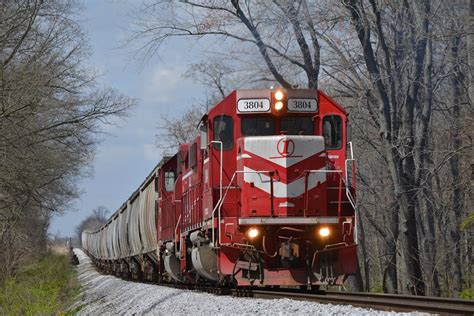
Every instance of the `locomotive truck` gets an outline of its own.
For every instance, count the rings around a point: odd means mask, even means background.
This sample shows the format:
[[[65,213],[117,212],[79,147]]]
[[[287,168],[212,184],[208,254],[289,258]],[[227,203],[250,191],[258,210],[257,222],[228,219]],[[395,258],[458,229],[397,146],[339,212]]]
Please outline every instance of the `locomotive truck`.
[[[356,268],[355,162],[352,155],[352,144],[347,141],[348,129],[348,116],[345,110],[323,92],[309,89],[240,90],[234,91],[205,114],[198,125],[199,135],[190,143],[180,144],[177,152],[162,159],[139,187],[110,218],[107,223],[95,231],[85,231],[82,235],[82,245],[97,266],[104,272],[131,279],[184,284],[204,284],[216,286],[297,286],[315,289],[324,284],[342,285],[346,277],[354,273]]]

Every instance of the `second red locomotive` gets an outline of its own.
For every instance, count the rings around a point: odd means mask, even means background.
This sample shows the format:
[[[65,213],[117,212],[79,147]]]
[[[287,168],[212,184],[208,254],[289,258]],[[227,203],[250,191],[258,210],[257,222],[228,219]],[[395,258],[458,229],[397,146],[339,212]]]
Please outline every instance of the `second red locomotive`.
[[[100,266],[119,275],[141,277],[166,282],[197,284],[201,283],[243,286],[288,285],[315,288],[322,284],[342,284],[346,275],[354,274],[356,267],[355,168],[351,147],[347,148],[347,115],[344,109],[322,92],[308,89],[270,89],[266,90],[239,90],[232,93],[208,112],[199,123],[200,134],[193,142],[180,145],[177,153],[162,160],[138,191],[148,191],[152,183],[155,190],[153,197],[155,203],[139,202],[144,207],[130,207],[137,198],[136,194],[115,213],[107,224],[96,232],[83,233],[83,246]],[[130,251],[130,245],[142,240],[146,233],[156,233],[155,239],[142,247],[143,251]],[[136,224],[131,219],[134,212],[144,212]],[[150,219],[155,225],[155,231],[148,232]],[[157,247],[151,250],[153,241]]]

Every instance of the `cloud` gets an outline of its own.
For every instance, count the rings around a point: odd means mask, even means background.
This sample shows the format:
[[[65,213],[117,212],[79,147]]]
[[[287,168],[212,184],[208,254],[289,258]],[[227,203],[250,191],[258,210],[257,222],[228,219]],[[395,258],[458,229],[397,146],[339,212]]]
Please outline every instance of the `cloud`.
[[[153,99],[162,101],[169,101],[175,97],[179,90],[183,89],[183,85],[189,84],[189,81],[183,78],[183,74],[186,70],[181,66],[177,66],[173,68],[155,68],[151,75],[150,79],[145,92],[145,97],[148,99]]]
[[[143,145],[144,156],[145,160],[155,162],[155,163],[159,161],[161,159],[162,155],[162,151],[154,144],[153,144],[148,143]]]

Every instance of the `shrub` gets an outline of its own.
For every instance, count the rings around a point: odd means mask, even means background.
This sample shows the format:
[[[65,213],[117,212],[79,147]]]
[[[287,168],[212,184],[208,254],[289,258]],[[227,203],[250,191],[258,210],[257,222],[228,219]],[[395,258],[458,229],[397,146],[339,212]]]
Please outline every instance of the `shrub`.
[[[463,291],[459,293],[459,297],[465,299],[474,299],[474,289],[464,289]]]

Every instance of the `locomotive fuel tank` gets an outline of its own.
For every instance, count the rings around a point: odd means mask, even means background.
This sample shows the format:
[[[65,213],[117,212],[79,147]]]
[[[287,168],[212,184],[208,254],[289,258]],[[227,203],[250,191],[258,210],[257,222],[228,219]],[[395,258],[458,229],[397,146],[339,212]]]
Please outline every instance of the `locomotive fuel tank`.
[[[211,247],[208,239],[204,237],[200,231],[196,231],[190,234],[190,239],[193,245],[191,252],[191,258],[193,266],[198,274],[202,277],[208,280],[213,281],[218,281],[219,277],[217,273],[217,256],[215,251]]]
[[[176,255],[175,246],[176,245],[172,242],[168,242],[165,246],[165,251],[163,254],[164,267],[166,272],[168,273],[170,277],[176,281],[181,282],[185,281],[180,272],[180,263]]]
[[[191,255],[193,265],[199,275],[204,278],[213,281],[218,281],[219,277],[217,273],[217,256],[214,250],[208,245],[197,247],[193,247]]]

